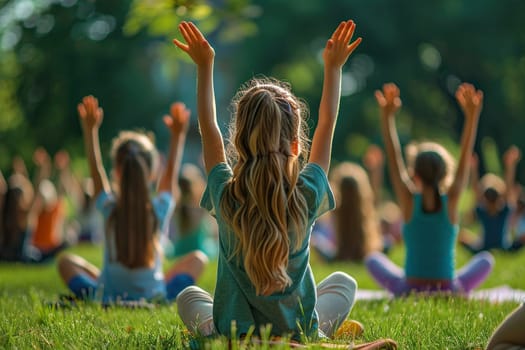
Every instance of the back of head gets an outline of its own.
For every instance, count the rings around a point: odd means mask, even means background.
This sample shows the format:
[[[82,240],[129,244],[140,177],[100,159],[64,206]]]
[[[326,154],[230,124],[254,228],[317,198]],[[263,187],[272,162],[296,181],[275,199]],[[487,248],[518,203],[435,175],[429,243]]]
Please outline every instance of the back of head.
[[[451,185],[454,163],[449,153],[439,144],[431,142],[426,142],[418,145],[417,153],[414,160],[414,175],[421,180],[423,186],[432,188],[434,192],[436,204],[436,209],[441,209],[441,204],[440,193],[445,190]]]
[[[291,92],[289,87],[278,81],[254,79],[234,98],[234,114],[230,128],[229,156],[233,163],[233,180],[226,188],[221,204],[221,209],[224,217],[238,239],[234,255],[243,258],[244,266],[249,278],[255,286],[257,294],[267,295],[282,290],[291,283],[290,279],[286,271],[290,250],[298,249],[303,242],[306,232],[307,209],[305,199],[296,187],[300,170],[302,166],[301,161],[306,158],[307,149],[304,117],[306,113],[304,106]]]
[[[107,223],[108,234],[115,234],[116,257],[117,261],[130,268],[153,266],[155,252],[158,244],[156,237],[157,223],[153,211],[150,195],[150,183],[158,163],[158,155],[154,145],[148,137],[141,133],[127,131],[122,133],[113,141],[112,154],[113,164],[117,179],[117,204]]]
[[[486,173],[480,180],[480,189],[485,199],[490,203],[496,203],[501,196],[506,192],[506,185],[503,179],[496,175],[491,173]]]
[[[183,204],[187,203],[193,205],[198,205],[198,202],[205,188],[205,180],[203,176],[202,172],[195,164],[185,163],[181,168],[179,179],[179,184],[181,195],[180,203]]]
[[[349,162],[343,162],[333,169],[331,176],[331,182],[334,189],[337,206],[334,212],[335,218],[335,227],[338,247],[337,258],[343,260],[361,261],[369,252],[380,250],[382,245],[377,214],[374,205],[374,195],[368,175],[364,169],[358,164]]]
[[[228,155],[233,162],[240,161],[257,156],[280,153],[285,156],[292,155],[291,142],[296,141],[300,147],[296,158],[303,163],[308,153],[308,143],[306,119],[308,111],[306,105],[293,95],[289,85],[277,80],[269,78],[254,78],[239,90],[233,100],[233,115],[230,125],[230,136],[228,146]]]

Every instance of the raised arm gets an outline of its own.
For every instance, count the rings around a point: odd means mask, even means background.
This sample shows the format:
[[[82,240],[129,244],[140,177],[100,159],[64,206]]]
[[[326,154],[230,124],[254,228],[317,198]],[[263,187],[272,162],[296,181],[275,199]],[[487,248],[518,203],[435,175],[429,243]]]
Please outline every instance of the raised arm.
[[[504,176],[506,187],[506,191],[505,195],[507,203],[512,207],[515,206],[518,194],[517,195],[515,180],[516,170],[517,164],[521,157],[521,153],[518,147],[513,145],[503,154],[503,162],[505,167],[504,172]]]
[[[77,106],[82,128],[86,153],[88,160],[88,164],[93,182],[94,188],[94,196],[96,197],[101,191],[110,192],[110,187],[107,175],[103,165],[99,141],[99,128],[103,119],[103,110],[99,107],[97,99],[91,95],[83,98],[82,102]]]
[[[355,28],[355,23],[351,20],[341,23],[329,39],[323,52],[324,68],[324,79],[317,126],[313,136],[309,161],[318,164],[327,172],[330,165],[331,152],[333,136],[339,108],[340,100],[342,67],[345,63],[350,55],[361,42],[361,38],[356,39],[354,42],[350,42],[352,38]]]
[[[13,174],[19,174],[29,179],[29,175],[24,159],[19,156],[15,156],[13,159],[12,164],[12,168]]]
[[[163,120],[171,135],[168,155],[166,161],[166,165],[158,183],[158,191],[171,192],[174,197],[179,196],[178,180],[187,131],[191,112],[183,103],[178,102],[171,104],[170,115],[165,115]]]
[[[33,154],[33,161],[36,167],[36,171],[34,175],[33,183],[35,188],[38,189],[39,184],[45,179],[50,179],[52,171],[52,164],[50,156],[46,150],[42,147],[38,147]]]
[[[221,133],[217,123],[216,112],[216,107],[213,82],[213,71],[215,52],[204,36],[194,24],[190,22],[183,22],[179,25],[179,29],[186,43],[186,44],[176,39],[173,40],[176,46],[188,54],[197,66],[197,107],[199,127],[201,135],[205,168],[208,173],[217,164],[226,160],[223,141]]]
[[[477,131],[479,116],[482,110],[483,94],[480,90],[476,90],[472,84],[464,83],[459,86],[456,92],[456,98],[463,112],[465,119],[461,140],[460,153],[456,174],[452,184],[448,192],[449,200],[449,213],[454,215],[450,216],[453,222],[455,222],[454,217],[457,212],[456,208],[461,194],[466,184],[468,178],[472,152]]]
[[[395,114],[400,109],[402,104],[398,87],[392,83],[388,83],[383,86],[383,91],[377,90],[375,96],[381,111],[381,126],[383,138],[385,145],[386,153],[392,185],[405,219],[408,220],[412,212],[412,194],[415,190],[414,185],[410,179],[402,156],[400,144],[395,121]]]
[[[57,191],[59,195],[63,196],[67,196],[74,199],[74,202],[77,206],[83,199],[83,192],[79,181],[74,174],[71,168],[70,163],[70,158],[69,154],[64,148],[55,153],[54,158],[54,162],[55,168],[58,172],[58,176]]]

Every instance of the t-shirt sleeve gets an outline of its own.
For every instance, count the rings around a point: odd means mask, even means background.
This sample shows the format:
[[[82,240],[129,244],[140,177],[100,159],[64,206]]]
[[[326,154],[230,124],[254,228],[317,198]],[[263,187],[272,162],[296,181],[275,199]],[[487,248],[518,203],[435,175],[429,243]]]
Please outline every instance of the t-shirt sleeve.
[[[326,212],[335,208],[335,200],[325,172],[320,166],[314,163],[308,163],[301,172],[300,179],[303,189],[305,197],[309,206],[309,217],[315,219],[317,218]]]
[[[227,163],[220,163],[211,169],[208,175],[207,186],[205,190],[201,199],[200,206],[208,211],[211,215],[216,216],[216,209],[219,204],[222,193],[225,187],[233,176],[233,173],[230,167]]]
[[[169,223],[174,211],[175,203],[173,196],[170,192],[160,192],[153,200],[153,207],[155,215],[159,223],[159,229],[162,234],[167,234],[168,230]]]
[[[109,216],[113,210],[115,206],[115,198],[113,194],[114,193],[102,191],[98,196],[96,199],[96,208],[102,213],[105,220],[107,220]]]

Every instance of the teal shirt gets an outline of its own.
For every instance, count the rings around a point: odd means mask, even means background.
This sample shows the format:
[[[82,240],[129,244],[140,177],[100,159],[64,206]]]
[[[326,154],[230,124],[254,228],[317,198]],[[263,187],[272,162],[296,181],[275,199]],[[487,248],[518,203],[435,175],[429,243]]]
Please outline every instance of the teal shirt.
[[[219,231],[219,249],[217,279],[214,296],[213,313],[214,324],[219,334],[232,336],[232,321],[236,322],[236,336],[247,333],[251,326],[255,326],[255,334],[259,332],[260,327],[268,324],[272,325],[272,335],[290,334],[294,339],[300,340],[301,332],[308,336],[318,336],[318,317],[315,309],[316,301],[316,286],[309,262],[310,253],[309,244],[312,226],[317,217],[335,206],[333,195],[325,173],[322,168],[310,162],[301,172],[297,186],[304,195],[308,204],[308,231],[300,249],[290,253],[287,271],[292,280],[292,285],[281,292],[266,296],[257,296],[254,288],[245,271],[236,258],[228,259],[235,243],[235,236],[222,218],[220,211],[220,201],[225,185],[232,179],[232,169],[225,163],[220,163],[211,170],[208,176],[208,184],[201,201],[201,206],[209,211],[217,220]]]
[[[451,224],[448,214],[448,197],[445,195],[441,195],[442,206],[440,211],[432,213],[425,213],[423,210],[421,194],[414,194],[413,212],[411,220],[404,225],[403,230],[403,236],[406,248],[405,274],[408,278],[439,279],[451,279],[454,277],[455,257],[455,246],[458,233],[458,225]]]
[[[177,237],[174,241],[173,255],[176,257],[180,257],[196,250],[200,250],[208,256],[216,256],[214,247],[209,245],[209,238],[212,234],[211,231],[212,229],[207,218],[202,218],[194,229],[188,232],[183,235],[179,232]],[[173,223],[176,224],[175,219]],[[199,208],[197,209],[201,210],[203,209]]]

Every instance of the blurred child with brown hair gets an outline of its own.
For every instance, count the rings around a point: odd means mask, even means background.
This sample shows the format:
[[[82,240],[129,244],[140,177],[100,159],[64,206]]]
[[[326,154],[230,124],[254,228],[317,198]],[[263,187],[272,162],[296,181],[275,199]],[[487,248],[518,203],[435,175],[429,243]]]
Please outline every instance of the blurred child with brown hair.
[[[111,154],[113,165],[112,173],[115,180],[114,187],[111,187],[102,162],[98,134],[103,117],[103,110],[99,107],[97,99],[92,96],[86,96],[78,106],[78,110],[83,132],[85,145],[98,208],[105,217],[105,242],[102,271],[79,256],[68,254],[61,255],[58,262],[58,268],[60,275],[69,288],[78,297],[102,297],[103,302],[114,302],[118,300],[153,300],[162,299],[173,300],[183,288],[193,284],[202,271],[204,264],[201,254],[188,255],[173,267],[165,278],[162,270],[163,254],[160,244],[161,236],[167,234],[167,226],[173,212],[175,198],[178,191],[177,181],[190,113],[182,103],[174,103],[171,108],[171,114],[164,117],[164,122],[171,135],[167,163],[158,181],[156,194],[151,196],[150,187],[157,180],[158,162],[158,152],[150,137],[143,133],[131,131],[123,131],[114,139]]]
[[[458,204],[468,176],[469,159],[474,144],[479,116],[482,108],[483,94],[471,85],[464,83],[456,90],[456,97],[465,117],[458,167],[454,174],[452,156],[440,145],[431,141],[419,144],[415,158],[412,177],[408,172],[402,156],[394,117],[401,106],[400,91],[394,83],[384,85],[382,91],[377,90],[375,95],[381,111],[381,124],[393,187],[400,205],[404,219],[403,236],[406,248],[405,267],[401,269],[381,253],[372,253],[366,259],[365,263],[370,273],[379,284],[397,296],[406,294],[412,291],[449,291],[467,293],[479,285],[488,276],[495,259],[487,252],[476,255],[462,270],[455,271],[455,249],[458,230],[459,215]]]
[[[475,214],[481,225],[482,231],[480,237],[477,242],[471,242],[463,238],[460,241],[467,250],[474,254],[481,251],[493,249],[498,249],[507,250],[511,247],[510,226],[510,219],[516,208],[517,199],[515,181],[516,167],[521,155],[520,151],[516,146],[512,146],[503,154],[504,172],[504,180],[492,173],[488,173],[479,179],[479,162],[478,157],[474,154],[471,160],[471,183],[476,201]]]

